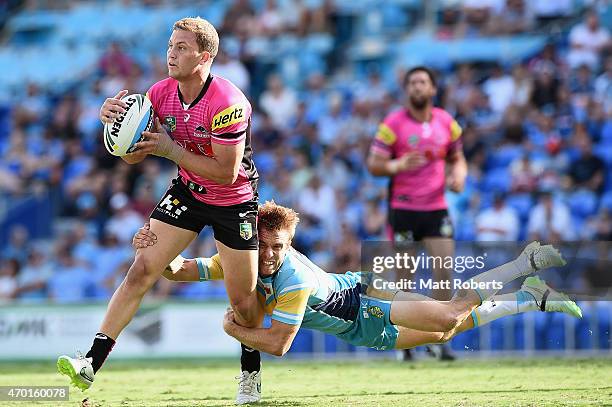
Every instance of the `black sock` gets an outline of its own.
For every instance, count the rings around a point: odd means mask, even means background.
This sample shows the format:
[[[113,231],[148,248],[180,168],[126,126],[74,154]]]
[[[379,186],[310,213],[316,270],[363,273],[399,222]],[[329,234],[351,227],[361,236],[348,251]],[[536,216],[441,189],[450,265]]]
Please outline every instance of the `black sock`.
[[[260,371],[261,367],[261,356],[259,351],[251,348],[241,343],[241,370],[249,372]]]
[[[93,357],[92,366],[95,374],[99,370],[108,356],[112,349],[115,344],[115,340],[102,333],[97,333],[95,337],[91,348],[85,357]]]

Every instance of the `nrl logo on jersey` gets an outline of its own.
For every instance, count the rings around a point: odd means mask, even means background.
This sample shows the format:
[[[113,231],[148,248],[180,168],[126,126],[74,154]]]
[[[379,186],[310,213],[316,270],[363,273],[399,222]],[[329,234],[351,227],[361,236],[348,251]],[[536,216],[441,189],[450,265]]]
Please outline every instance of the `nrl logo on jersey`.
[[[408,139],[408,144],[412,147],[416,147],[419,143],[419,136],[416,134],[411,134]]]
[[[196,138],[210,138],[210,134],[205,128],[203,125],[198,125],[195,130],[193,136]]]
[[[172,116],[167,116],[164,118],[164,122],[163,124],[167,127],[170,132],[174,132],[176,129],[176,117]]]

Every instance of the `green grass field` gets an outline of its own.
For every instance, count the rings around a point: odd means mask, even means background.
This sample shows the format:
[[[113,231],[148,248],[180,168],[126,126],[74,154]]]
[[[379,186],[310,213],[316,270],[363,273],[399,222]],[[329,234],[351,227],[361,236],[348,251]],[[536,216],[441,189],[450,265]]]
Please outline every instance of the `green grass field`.
[[[314,362],[264,361],[263,382],[264,401],[258,405],[271,406],[536,406],[593,406],[612,405],[612,359],[584,359],[578,360],[548,359],[526,360],[467,360],[451,363],[424,361],[409,364],[391,361],[345,362]],[[228,406],[233,404],[236,388],[237,361],[185,361],[120,362],[111,360],[97,377],[94,387],[84,394],[72,387],[70,391],[70,402],[0,402],[0,406],[80,406],[82,398],[89,397],[93,406]],[[53,363],[0,363],[0,385],[62,385],[66,383],[63,377],[57,374]]]

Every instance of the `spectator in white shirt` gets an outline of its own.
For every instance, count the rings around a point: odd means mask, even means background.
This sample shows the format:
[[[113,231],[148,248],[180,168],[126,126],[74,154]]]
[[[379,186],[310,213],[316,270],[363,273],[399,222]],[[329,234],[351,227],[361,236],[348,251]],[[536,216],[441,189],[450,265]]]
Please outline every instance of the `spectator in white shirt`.
[[[541,240],[550,243],[573,240],[575,236],[574,230],[569,209],[564,204],[553,199],[552,192],[548,191],[541,192],[539,204],[532,209],[529,216],[528,229],[529,240]]]
[[[476,239],[479,241],[489,242],[504,241],[514,241],[518,240],[520,223],[516,212],[505,204],[505,198],[503,194],[499,193],[494,196],[494,202],[492,207],[481,212],[476,218]]]
[[[129,197],[122,193],[117,193],[111,197],[110,204],[113,214],[108,221],[106,225],[106,232],[114,235],[118,238],[120,242],[126,244],[131,242],[132,237],[141,226],[144,221],[142,217],[130,207]]]
[[[300,212],[311,216],[316,219],[324,225],[326,230],[329,233],[334,225],[335,209],[336,206],[335,193],[332,187],[322,182],[321,178],[316,174],[311,177],[307,187],[302,190],[298,196],[298,204]]]
[[[268,81],[268,89],[261,95],[260,103],[262,110],[268,114],[275,126],[284,129],[288,127],[290,119],[293,118],[297,109],[297,99],[295,94],[292,90],[285,87],[281,79],[278,75],[271,75]]]
[[[595,90],[595,97],[599,102],[603,104],[606,112],[612,113],[612,55],[609,55],[605,61],[605,71],[596,79],[594,84]]]
[[[489,99],[491,108],[497,113],[503,113],[511,102],[515,94],[515,84],[513,78],[505,73],[503,69],[500,65],[496,65],[493,69],[491,77],[484,83],[483,88]]]
[[[610,46],[610,33],[606,28],[600,26],[598,16],[595,11],[590,11],[586,14],[584,22],[572,28],[569,35],[571,49],[568,55],[568,62],[571,68],[575,68],[581,65],[586,64],[593,69],[597,69],[599,65],[602,51],[606,48]]]
[[[215,62],[211,70],[213,74],[218,75],[229,80],[245,93],[249,92],[250,79],[248,70],[244,66],[241,61],[225,52],[220,48],[217,55],[215,58]]]

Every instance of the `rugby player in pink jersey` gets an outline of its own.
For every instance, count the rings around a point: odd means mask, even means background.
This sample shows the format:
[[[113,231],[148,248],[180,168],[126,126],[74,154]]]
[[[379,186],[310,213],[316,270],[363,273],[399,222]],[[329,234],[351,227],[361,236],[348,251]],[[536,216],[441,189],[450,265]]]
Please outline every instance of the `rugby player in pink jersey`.
[[[462,151],[461,128],[447,111],[433,106],[433,99],[436,93],[436,84],[434,75],[428,68],[420,66],[407,71],[403,85],[408,98],[406,106],[387,115],[381,124],[371,146],[367,164],[372,175],[390,177],[388,221],[392,240],[397,243],[422,241],[430,256],[451,257],[454,253],[453,230],[444,195],[446,187],[458,193],[463,190],[467,171],[467,164]],[[451,279],[451,270],[443,268],[433,268],[434,281],[446,281]],[[438,300],[450,300],[452,294],[449,290],[434,290],[432,296]],[[442,347],[441,358],[453,359],[448,347]]]
[[[58,359],[58,370],[69,377],[81,389],[89,388],[119,335],[135,314],[144,295],[152,288],[168,264],[189,245],[205,226],[212,226],[223,269],[229,271],[224,279],[228,295],[238,324],[247,327],[259,326],[263,315],[256,297],[258,255],[257,220],[257,186],[258,174],[252,159],[250,127],[251,106],[244,94],[227,79],[210,74],[211,66],[218,50],[219,38],[215,28],[206,20],[199,18],[185,18],[174,23],[167,50],[168,78],[153,85],[147,93],[155,113],[155,129],[143,133],[144,139],[136,143],[136,151],[121,158],[129,164],[139,163],[149,154],[164,157],[177,164],[179,174],[151,214],[150,227],[159,238],[155,248],[139,249],[124,280],[114,293],[99,331],[95,336],[91,350],[83,357],[71,358],[65,355]],[[241,385],[246,380],[258,390],[260,355],[243,346]],[[100,111],[100,118],[105,123],[113,122],[127,107],[120,99],[128,93],[124,90],[106,100]],[[252,397],[245,401],[258,401],[258,391]]]

